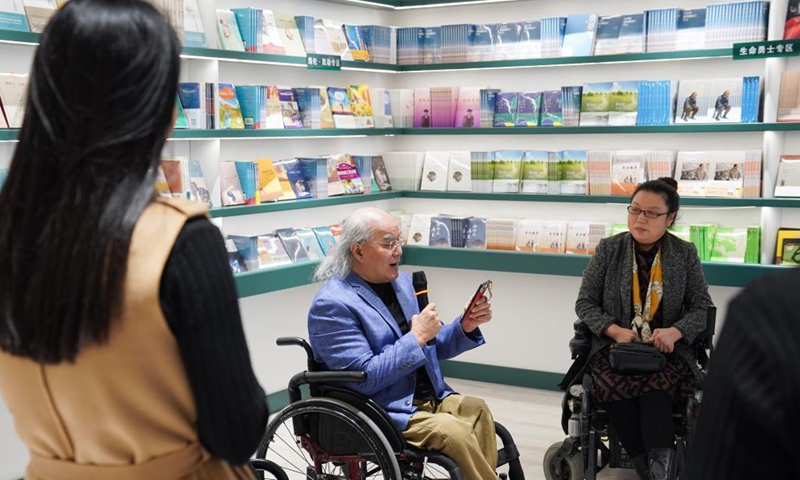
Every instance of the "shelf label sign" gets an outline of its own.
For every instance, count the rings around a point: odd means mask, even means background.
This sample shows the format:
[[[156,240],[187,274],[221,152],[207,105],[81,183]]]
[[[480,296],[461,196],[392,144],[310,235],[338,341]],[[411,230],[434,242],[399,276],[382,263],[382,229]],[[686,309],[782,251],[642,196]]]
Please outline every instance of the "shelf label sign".
[[[734,43],[732,55],[733,60],[742,60],[775,57],[787,57],[800,55],[800,40],[777,40],[773,41],[750,42],[742,43]]]
[[[307,58],[306,65],[308,69],[335,70],[341,70],[341,57],[334,55],[319,54],[313,53],[308,53]]]

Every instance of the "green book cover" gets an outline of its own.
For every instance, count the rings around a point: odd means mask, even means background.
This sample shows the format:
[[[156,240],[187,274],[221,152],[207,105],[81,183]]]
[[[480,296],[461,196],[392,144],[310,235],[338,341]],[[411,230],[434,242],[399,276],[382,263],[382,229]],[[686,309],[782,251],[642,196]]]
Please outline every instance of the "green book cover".
[[[748,233],[746,228],[718,227],[714,236],[712,251],[710,261],[714,262],[737,263],[744,263],[745,259]]]

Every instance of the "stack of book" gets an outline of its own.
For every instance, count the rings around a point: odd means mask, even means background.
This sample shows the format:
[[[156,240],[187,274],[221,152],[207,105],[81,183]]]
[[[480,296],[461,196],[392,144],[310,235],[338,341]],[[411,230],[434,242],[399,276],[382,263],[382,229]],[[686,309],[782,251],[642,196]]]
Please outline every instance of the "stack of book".
[[[226,245],[228,252],[229,263],[234,273],[238,273],[272,268],[279,266],[320,260],[334,250],[337,244],[336,237],[333,233],[334,229],[340,229],[340,225],[332,225],[309,228],[280,228],[271,233],[248,235],[228,235],[226,239]]]

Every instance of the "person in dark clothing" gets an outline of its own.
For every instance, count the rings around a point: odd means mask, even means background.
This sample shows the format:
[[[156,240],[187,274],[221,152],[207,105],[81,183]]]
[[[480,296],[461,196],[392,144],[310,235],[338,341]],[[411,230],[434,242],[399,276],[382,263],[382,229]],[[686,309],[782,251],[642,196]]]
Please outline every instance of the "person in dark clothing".
[[[71,0],[54,13],[43,33],[31,67],[24,121],[0,200],[0,362],[0,391],[13,414],[17,433],[31,451],[27,480],[73,480],[91,478],[152,478],[155,470],[163,480],[194,479],[242,480],[255,478],[247,463],[258,444],[269,416],[265,395],[252,370],[240,317],[236,290],[220,231],[209,222],[205,203],[156,198],[155,185],[161,153],[173,125],[180,68],[180,41],[166,19],[149,3],[139,0]]]
[[[800,426],[800,376],[797,369],[800,364],[800,324],[797,320],[796,286],[800,280],[800,269],[794,268],[757,278],[731,301],[709,366],[708,375],[703,387],[702,403],[695,436],[687,462],[686,480],[726,479],[741,480],[780,478],[785,479],[798,477],[796,456]]]
[[[679,209],[679,199],[674,178],[663,178],[640,184],[632,196],[628,211],[628,231],[600,241],[584,273],[575,311],[593,333],[592,348],[587,366],[595,380],[591,394],[594,401],[605,405],[611,422],[641,479],[666,480],[674,478],[676,468],[672,411],[673,397],[698,385],[701,377],[695,354],[689,346],[705,328],[707,309],[711,302],[696,247],[672,235],[665,230],[674,222]],[[669,359],[663,371],[650,374],[626,375],[613,371],[608,358],[610,345],[624,342],[651,342]]]

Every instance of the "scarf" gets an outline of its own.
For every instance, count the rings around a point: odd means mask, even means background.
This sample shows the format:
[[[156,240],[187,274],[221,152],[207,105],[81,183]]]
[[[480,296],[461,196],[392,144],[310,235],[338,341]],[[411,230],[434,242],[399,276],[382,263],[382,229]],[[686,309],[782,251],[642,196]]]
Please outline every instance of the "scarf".
[[[631,324],[631,329],[637,332],[642,342],[647,342],[651,341],[652,331],[649,324],[654,317],[659,307],[661,299],[663,296],[663,274],[661,262],[661,248],[657,252],[650,270],[650,277],[645,299],[644,305],[642,305],[638,271],[634,246],[632,250],[633,259],[632,266],[633,273],[632,277],[633,285],[633,300],[634,318]]]

